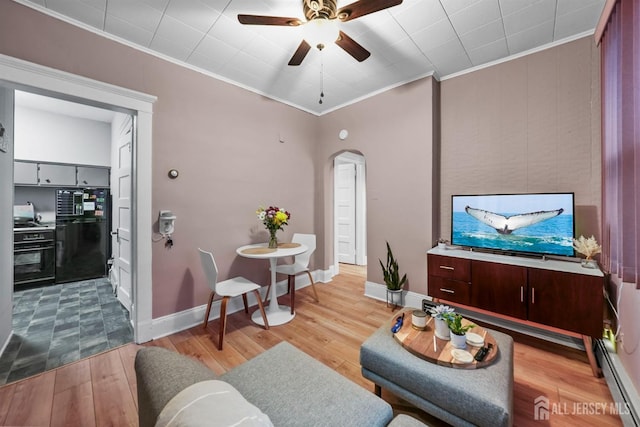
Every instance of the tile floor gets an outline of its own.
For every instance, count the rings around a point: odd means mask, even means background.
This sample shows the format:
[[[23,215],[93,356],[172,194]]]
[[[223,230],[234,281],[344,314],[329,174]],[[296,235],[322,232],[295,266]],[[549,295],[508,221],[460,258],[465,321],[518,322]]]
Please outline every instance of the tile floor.
[[[13,309],[13,334],[4,352],[0,358],[0,385],[8,383],[31,376],[133,341],[133,331],[129,321],[129,314],[113,294],[111,284],[105,278],[47,286],[14,292]]]

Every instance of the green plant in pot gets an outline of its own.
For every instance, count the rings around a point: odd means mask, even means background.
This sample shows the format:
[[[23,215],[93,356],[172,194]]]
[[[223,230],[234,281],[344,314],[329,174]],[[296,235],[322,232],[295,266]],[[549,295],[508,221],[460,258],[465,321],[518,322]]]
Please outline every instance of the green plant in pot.
[[[386,242],[387,250],[386,266],[379,260],[383,273],[385,283],[387,287],[387,306],[389,306],[389,297],[391,294],[391,304],[395,307],[400,303],[400,295],[395,302],[392,294],[396,293],[399,294],[407,279],[406,273],[400,278],[398,263],[394,257],[392,251],[388,242]]]
[[[466,332],[476,326],[474,324],[470,324],[463,325],[462,321],[463,319],[462,315],[455,313],[447,313],[443,315],[444,319],[448,326],[451,332],[451,342],[454,347],[459,348],[466,348]]]
[[[407,279],[406,274],[402,275],[404,276],[400,280],[398,262],[394,257],[392,251],[388,242],[386,243],[387,250],[386,268],[380,259],[379,261],[383,271],[384,281],[388,290],[393,291],[401,290],[403,286]]]

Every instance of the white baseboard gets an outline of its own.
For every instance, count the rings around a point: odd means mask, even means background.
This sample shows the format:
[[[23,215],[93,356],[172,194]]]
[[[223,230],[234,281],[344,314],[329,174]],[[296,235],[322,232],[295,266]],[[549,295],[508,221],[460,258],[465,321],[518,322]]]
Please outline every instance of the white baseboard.
[[[616,353],[609,350],[604,344],[603,340],[596,340],[596,357],[601,367],[614,401],[617,405],[618,413],[625,427],[640,426],[640,397],[624,367],[623,367],[619,357]]]
[[[206,309],[206,304],[186,310],[161,317],[152,320],[151,332],[151,336],[145,340],[141,339],[135,341],[140,343],[170,335],[193,327],[203,322]],[[313,279],[316,284],[329,282],[333,276],[330,270],[317,270],[312,272]],[[241,298],[231,298],[227,305],[227,314],[231,314],[245,309]],[[296,277],[296,290],[309,286],[311,282],[306,274],[301,274]],[[210,320],[219,318],[220,312],[220,300],[215,300],[211,308]],[[287,288],[287,279],[277,282],[276,292],[278,296],[286,294]],[[257,302],[253,294],[248,294],[248,303],[250,307],[257,306]],[[263,299],[267,288],[265,285],[259,292]]]
[[[379,284],[374,282],[366,281],[365,284],[365,296],[382,301],[387,301],[387,289],[385,285]],[[422,299],[430,297],[410,291],[403,290],[402,294],[401,305],[407,307],[411,307],[420,308],[422,305]]]

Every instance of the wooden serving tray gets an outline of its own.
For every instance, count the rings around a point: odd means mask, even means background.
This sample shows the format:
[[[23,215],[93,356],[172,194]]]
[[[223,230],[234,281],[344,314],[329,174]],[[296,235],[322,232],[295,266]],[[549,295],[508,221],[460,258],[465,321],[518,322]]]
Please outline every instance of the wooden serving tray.
[[[497,343],[490,333],[480,326],[476,326],[469,331],[484,337],[484,347],[491,343],[493,347],[483,361],[478,362],[474,359],[471,363],[463,363],[453,357],[451,352],[455,349],[449,340],[444,340],[435,336],[435,328],[433,318],[429,317],[425,330],[418,330],[412,327],[411,318],[414,309],[399,312],[399,313],[393,317],[391,327],[395,324],[396,320],[404,312],[405,316],[402,328],[398,332],[394,334],[394,338],[408,351],[417,356],[429,362],[443,366],[464,369],[474,369],[483,367],[492,364],[497,357],[499,349]],[[481,347],[477,346],[473,346],[467,343],[466,351],[470,353],[473,357]],[[472,323],[465,319],[462,320],[463,325]]]

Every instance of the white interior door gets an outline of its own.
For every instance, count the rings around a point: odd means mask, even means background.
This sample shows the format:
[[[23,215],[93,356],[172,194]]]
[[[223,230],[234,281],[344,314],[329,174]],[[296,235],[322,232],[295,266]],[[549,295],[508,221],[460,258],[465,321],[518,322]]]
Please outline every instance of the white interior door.
[[[9,341],[12,329],[13,299],[13,230],[13,166],[14,156],[13,145],[14,123],[14,91],[0,85],[0,348]]]
[[[336,188],[336,207],[337,237],[338,259],[340,263],[356,264],[356,220],[355,216],[356,210],[356,165],[353,163],[336,164],[337,177]]]
[[[118,113],[113,122],[113,148],[112,175],[111,184],[113,205],[112,210],[112,250],[114,262],[111,276],[117,287],[117,298],[131,314],[131,319],[134,319],[132,290],[131,245],[131,203],[132,181],[131,177],[132,167],[132,149],[134,134],[134,121],[132,116]]]

